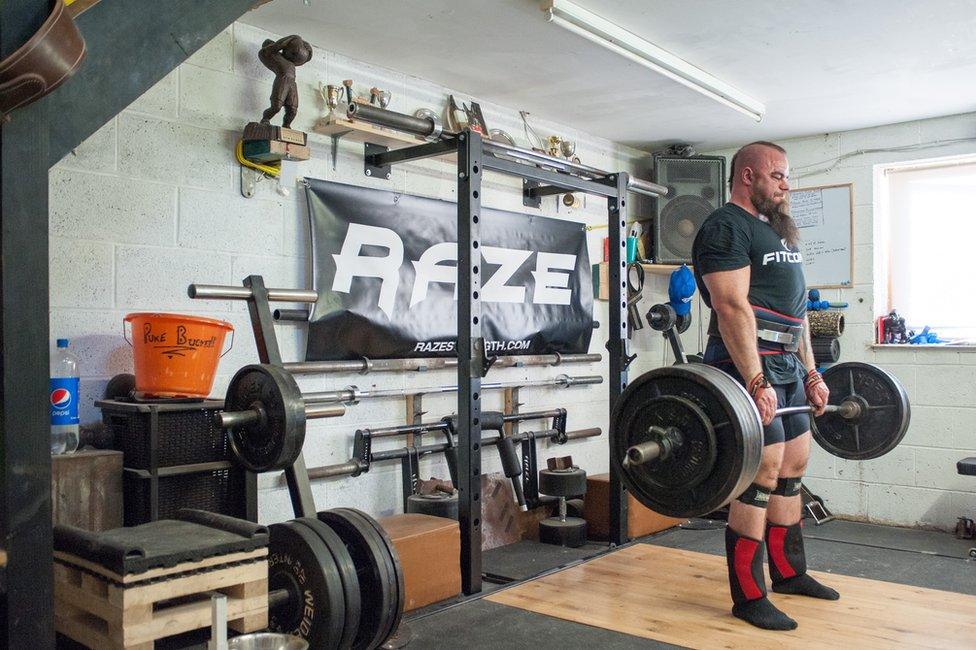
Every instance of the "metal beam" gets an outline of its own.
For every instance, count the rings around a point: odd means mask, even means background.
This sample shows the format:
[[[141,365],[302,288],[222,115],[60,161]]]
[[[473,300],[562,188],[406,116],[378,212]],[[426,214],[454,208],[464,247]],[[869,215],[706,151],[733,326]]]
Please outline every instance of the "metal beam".
[[[383,167],[395,164],[439,156],[448,153],[455,153],[457,149],[457,141],[450,139],[412,146],[376,154],[366,155],[366,164],[378,167]]]
[[[480,592],[482,583],[481,470],[481,445],[480,403],[481,381],[484,374],[484,340],[482,336],[480,224],[481,208],[481,181],[484,159],[481,135],[467,130],[458,136],[458,183],[457,187],[458,253],[457,273],[458,277],[457,338],[458,362],[457,374],[458,396],[458,460],[459,520],[461,539],[461,556],[460,560],[462,591],[467,595]]]
[[[80,15],[77,22],[87,44],[87,56],[76,75],[45,98],[14,111],[0,132],[0,407],[0,556],[5,556],[0,565],[0,648],[54,648],[49,413],[48,403],[49,319],[48,169],[246,11],[254,0],[228,0],[218,3],[189,0],[103,0]],[[24,43],[46,19],[51,3],[21,0],[0,3],[0,56],[6,56]]]
[[[482,161],[484,167],[493,170],[502,172],[513,176],[530,179],[572,191],[579,191],[600,196],[609,197],[616,195],[616,187],[602,183],[597,180],[587,180],[579,177],[573,176],[499,158],[485,156]]]

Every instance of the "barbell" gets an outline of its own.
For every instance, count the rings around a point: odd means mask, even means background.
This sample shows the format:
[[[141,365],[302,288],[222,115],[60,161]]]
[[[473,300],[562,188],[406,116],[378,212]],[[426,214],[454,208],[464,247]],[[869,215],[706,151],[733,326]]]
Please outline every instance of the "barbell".
[[[237,461],[250,471],[261,472],[285,469],[297,459],[303,449],[307,420],[344,415],[346,404],[356,404],[360,399],[457,391],[457,387],[452,385],[423,388],[365,391],[351,385],[343,390],[303,394],[290,371],[271,364],[255,364],[242,367],[232,379],[225,396],[224,410],[216,414],[217,425],[228,430],[228,444]],[[482,391],[511,387],[534,386],[566,387],[602,383],[602,376],[576,376],[560,375],[550,379],[541,380],[483,383]],[[509,416],[517,420],[531,419],[531,413]]]
[[[611,459],[624,484],[639,501],[658,513],[681,518],[700,516],[722,507],[753,483],[762,458],[763,429],[758,410],[743,386],[722,370],[702,364],[691,363],[655,369],[637,378],[621,393],[611,416]],[[819,445],[835,456],[855,460],[869,460],[888,453],[903,439],[910,421],[910,405],[903,387],[893,375],[875,365],[853,362],[834,365],[822,374],[831,394],[824,414],[813,418],[812,435]],[[777,416],[813,411],[811,405],[777,409]]]

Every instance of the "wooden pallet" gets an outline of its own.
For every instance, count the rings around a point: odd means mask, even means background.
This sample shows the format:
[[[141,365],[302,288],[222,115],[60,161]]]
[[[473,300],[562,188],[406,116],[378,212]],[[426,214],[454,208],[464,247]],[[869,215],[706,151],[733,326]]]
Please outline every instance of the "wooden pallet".
[[[217,591],[227,595],[228,626],[241,633],[261,630],[267,627],[267,548],[211,558],[198,562],[183,563],[170,568],[151,570],[140,574],[121,576],[76,556],[55,552],[55,626],[58,632],[92,648],[115,648],[153,650],[154,640],[211,625],[211,603],[209,591]]]

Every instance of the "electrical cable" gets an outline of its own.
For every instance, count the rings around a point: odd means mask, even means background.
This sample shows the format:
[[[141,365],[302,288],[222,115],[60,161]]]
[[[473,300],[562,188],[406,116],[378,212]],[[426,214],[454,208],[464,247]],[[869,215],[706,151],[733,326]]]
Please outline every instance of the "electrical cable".
[[[829,173],[842,161],[861,155],[876,153],[901,152],[921,150],[941,147],[947,145],[976,141],[976,137],[968,137],[933,141],[925,143],[919,143],[901,146],[877,148],[860,149],[832,158],[801,166],[792,168],[793,178]],[[829,165],[820,169],[810,169],[818,165],[828,164]]]
[[[278,161],[272,164],[262,164],[253,162],[246,159],[243,155],[243,140],[238,140],[236,147],[236,157],[239,163],[244,166],[259,171],[272,178],[279,178],[281,171],[281,163]]]

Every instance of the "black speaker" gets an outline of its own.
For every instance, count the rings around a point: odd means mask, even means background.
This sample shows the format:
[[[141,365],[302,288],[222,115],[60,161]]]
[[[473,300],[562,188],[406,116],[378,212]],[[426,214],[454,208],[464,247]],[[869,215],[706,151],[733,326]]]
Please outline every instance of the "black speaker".
[[[708,215],[726,202],[725,157],[711,156],[680,157],[656,154],[653,158],[653,181],[669,189],[668,196],[655,199],[653,238],[653,259],[655,263],[668,264],[691,263],[692,246],[698,230]]]

